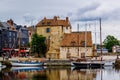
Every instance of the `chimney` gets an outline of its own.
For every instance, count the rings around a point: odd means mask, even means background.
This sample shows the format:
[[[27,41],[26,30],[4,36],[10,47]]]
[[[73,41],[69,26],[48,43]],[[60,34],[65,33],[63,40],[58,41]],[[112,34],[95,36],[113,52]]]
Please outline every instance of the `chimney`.
[[[25,26],[24,24],[24,28],[27,28],[26,24]]]
[[[12,26],[13,26],[13,22],[14,23],[12,19],[8,20],[7,19],[7,23],[11,25]]]
[[[66,19],[67,23],[69,19],[68,18],[67,16]]]
[[[54,16],[54,20],[57,21],[57,16]]]
[[[46,17],[44,17],[44,22],[46,22]]]

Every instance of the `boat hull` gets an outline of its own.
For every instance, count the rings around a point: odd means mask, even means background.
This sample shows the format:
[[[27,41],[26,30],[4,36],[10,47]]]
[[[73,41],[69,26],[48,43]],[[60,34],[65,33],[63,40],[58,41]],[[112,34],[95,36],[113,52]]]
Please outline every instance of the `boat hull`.
[[[74,62],[72,63],[75,67],[84,68],[102,68],[104,65],[104,63],[91,62]]]
[[[34,67],[41,66],[45,63],[41,62],[11,62],[12,66],[17,67]]]

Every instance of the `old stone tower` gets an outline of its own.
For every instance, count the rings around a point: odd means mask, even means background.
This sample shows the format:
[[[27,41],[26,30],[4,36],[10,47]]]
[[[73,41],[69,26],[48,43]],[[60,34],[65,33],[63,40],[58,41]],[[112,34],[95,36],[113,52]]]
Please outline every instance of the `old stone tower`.
[[[48,51],[46,55],[46,58],[58,59],[60,54],[60,44],[63,38],[65,33],[71,33],[71,25],[69,20],[67,16],[65,20],[61,19],[57,16],[53,16],[55,17],[52,19],[47,19],[46,17],[39,22],[36,26],[36,31],[38,35],[42,35],[46,37],[47,44],[48,48]]]

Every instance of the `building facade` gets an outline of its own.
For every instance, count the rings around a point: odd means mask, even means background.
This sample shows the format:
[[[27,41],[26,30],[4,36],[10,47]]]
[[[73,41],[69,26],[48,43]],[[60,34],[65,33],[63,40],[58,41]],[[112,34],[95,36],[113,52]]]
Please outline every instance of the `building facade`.
[[[60,52],[60,59],[65,59],[74,58],[78,58],[93,57],[94,56],[93,52],[92,41],[92,37],[91,32],[76,32],[72,32],[74,33],[66,34],[65,34],[63,39],[61,43]],[[85,33],[86,33],[86,37],[85,34]]]
[[[116,45],[112,47],[112,52],[115,53],[120,53],[120,46],[118,45]]]
[[[22,26],[20,26],[14,23],[13,20],[9,19],[11,20],[9,20],[6,22],[0,22],[0,28],[1,26],[0,31],[0,49],[1,55],[3,52],[7,53],[5,52],[9,53],[9,55],[13,54],[15,52],[13,51],[17,49],[18,51],[19,45],[19,41],[17,40],[21,39],[20,44],[21,46],[25,46],[29,43],[29,39],[28,32],[27,28],[26,28]],[[20,39],[19,34],[21,34],[21,38]]]
[[[15,49],[14,48],[18,47],[16,46],[17,42],[16,41],[17,37],[17,33],[16,29],[12,26],[9,25],[9,21],[12,21],[10,20],[6,21],[8,22],[0,22],[1,26],[2,26],[1,31],[1,32],[0,36],[1,34],[0,38],[1,36],[0,42],[1,48],[0,46],[1,54],[5,52],[6,53],[10,53],[6,55],[9,55],[13,53],[11,52]]]
[[[18,45],[21,47],[26,47],[28,45],[29,41],[29,34],[28,30],[26,26],[18,25],[17,24],[16,29],[18,32],[18,37],[17,35],[18,40],[16,41],[18,41]]]
[[[27,28],[29,35],[29,42],[33,41],[32,40],[32,36],[36,31],[36,30],[35,26],[29,26],[31,27],[27,27]]]
[[[1,22],[0,23],[0,57],[3,51],[2,50],[2,34],[3,26]]]
[[[16,43],[17,44],[16,40],[17,38],[17,32],[16,31],[8,30],[3,30],[2,33],[2,50],[5,51],[9,51],[13,49],[13,50],[17,47]]]
[[[53,59],[57,58],[58,60],[60,53],[60,44],[63,38],[65,33],[71,33],[71,25],[67,16],[65,20],[58,18],[60,17],[54,16],[54,18],[52,19],[47,19],[46,17],[42,20],[36,25],[36,31],[38,35],[42,35],[46,37],[47,47],[48,47],[48,51],[46,55],[46,58],[55,58]]]

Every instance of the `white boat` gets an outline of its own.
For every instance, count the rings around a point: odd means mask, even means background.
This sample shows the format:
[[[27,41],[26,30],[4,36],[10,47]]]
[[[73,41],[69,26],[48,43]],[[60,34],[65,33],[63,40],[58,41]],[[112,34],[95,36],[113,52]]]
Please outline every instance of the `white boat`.
[[[40,66],[44,65],[44,62],[40,62],[28,61],[12,61],[11,64],[12,66],[19,67],[31,67]]]

